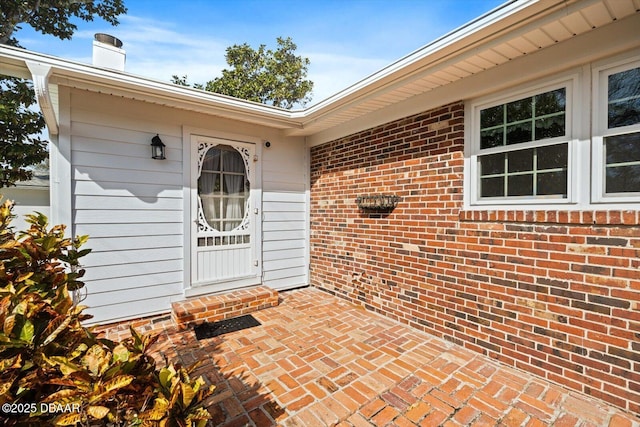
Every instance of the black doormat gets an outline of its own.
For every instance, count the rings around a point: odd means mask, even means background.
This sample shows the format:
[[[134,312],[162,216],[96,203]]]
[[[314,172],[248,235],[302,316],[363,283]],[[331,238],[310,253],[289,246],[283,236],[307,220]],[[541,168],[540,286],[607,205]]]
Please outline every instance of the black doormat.
[[[213,322],[206,322],[195,327],[194,330],[196,334],[196,338],[199,340],[210,338],[224,334],[262,325],[251,315],[244,315],[239,317]]]

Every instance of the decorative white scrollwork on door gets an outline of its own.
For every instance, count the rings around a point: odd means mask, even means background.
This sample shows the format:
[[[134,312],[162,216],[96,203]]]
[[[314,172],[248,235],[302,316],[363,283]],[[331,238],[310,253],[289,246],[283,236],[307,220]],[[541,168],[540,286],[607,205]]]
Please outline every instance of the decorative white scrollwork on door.
[[[210,142],[200,141],[197,148],[198,172],[197,188],[198,194],[198,209],[197,218],[198,246],[221,246],[244,244],[250,243],[250,217],[249,213],[250,197],[250,165],[251,154],[250,150],[242,146],[234,146]]]

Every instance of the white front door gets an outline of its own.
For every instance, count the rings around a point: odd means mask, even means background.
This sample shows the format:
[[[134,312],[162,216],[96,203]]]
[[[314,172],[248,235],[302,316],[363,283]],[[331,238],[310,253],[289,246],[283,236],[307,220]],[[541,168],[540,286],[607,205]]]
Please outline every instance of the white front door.
[[[192,194],[191,212],[195,214],[192,224],[192,266],[191,287],[196,288],[211,284],[215,290],[226,290],[258,283],[260,279],[260,248],[258,220],[262,217],[259,211],[260,187],[256,171],[257,163],[255,144],[222,139],[198,136],[192,136],[191,188],[195,189]]]

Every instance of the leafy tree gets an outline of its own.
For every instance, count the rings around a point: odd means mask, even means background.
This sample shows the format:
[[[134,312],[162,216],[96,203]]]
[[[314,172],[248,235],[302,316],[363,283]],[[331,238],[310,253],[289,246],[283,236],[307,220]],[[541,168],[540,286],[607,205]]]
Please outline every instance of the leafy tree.
[[[47,142],[39,137],[45,125],[42,115],[31,108],[36,103],[31,82],[14,77],[0,76],[0,188],[14,185],[18,181],[30,179],[33,174],[29,167],[39,163],[48,157]],[[13,35],[25,23],[40,33],[52,35],[60,39],[70,39],[78,27],[70,21],[73,17],[88,21],[92,21],[97,16],[114,25],[118,24],[117,16],[126,13],[123,0],[53,0],[44,2],[40,0],[1,0],[0,5],[0,44],[22,47]]]
[[[32,176],[32,172],[28,167],[42,162],[48,157],[46,141],[39,138],[39,134],[45,126],[44,117],[39,113],[27,108],[36,102],[31,84],[22,79],[11,77],[2,77],[0,83],[0,187],[7,187],[13,185],[17,181],[29,180]]]
[[[205,90],[287,109],[291,109],[294,105],[299,104],[303,106],[310,101],[313,82],[306,79],[309,59],[294,55],[297,47],[291,38],[279,38],[277,40],[278,48],[274,51],[261,44],[256,51],[247,44],[234,45],[226,49],[226,61],[230,68],[222,70],[222,76],[208,82],[204,85],[193,85],[197,88],[204,88]],[[177,84],[189,86],[186,76],[180,77],[174,74],[172,81]]]
[[[40,0],[3,0],[0,4],[0,43],[4,44],[17,45],[17,40],[11,37],[15,31],[21,28],[20,24],[28,24],[41,34],[50,34],[60,39],[70,39],[77,28],[70,20],[73,16],[86,21],[92,21],[96,15],[115,26],[119,24],[117,17],[127,11],[122,0],[53,0],[44,2]]]

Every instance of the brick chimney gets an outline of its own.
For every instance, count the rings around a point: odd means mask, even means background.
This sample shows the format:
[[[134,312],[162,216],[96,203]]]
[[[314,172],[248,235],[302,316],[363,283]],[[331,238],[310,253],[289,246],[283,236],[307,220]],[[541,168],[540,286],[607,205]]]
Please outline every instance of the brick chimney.
[[[116,70],[124,72],[126,55],[124,49],[122,49],[122,41],[115,37],[107,34],[99,33],[94,35],[93,48],[93,57],[92,61],[94,66]]]

